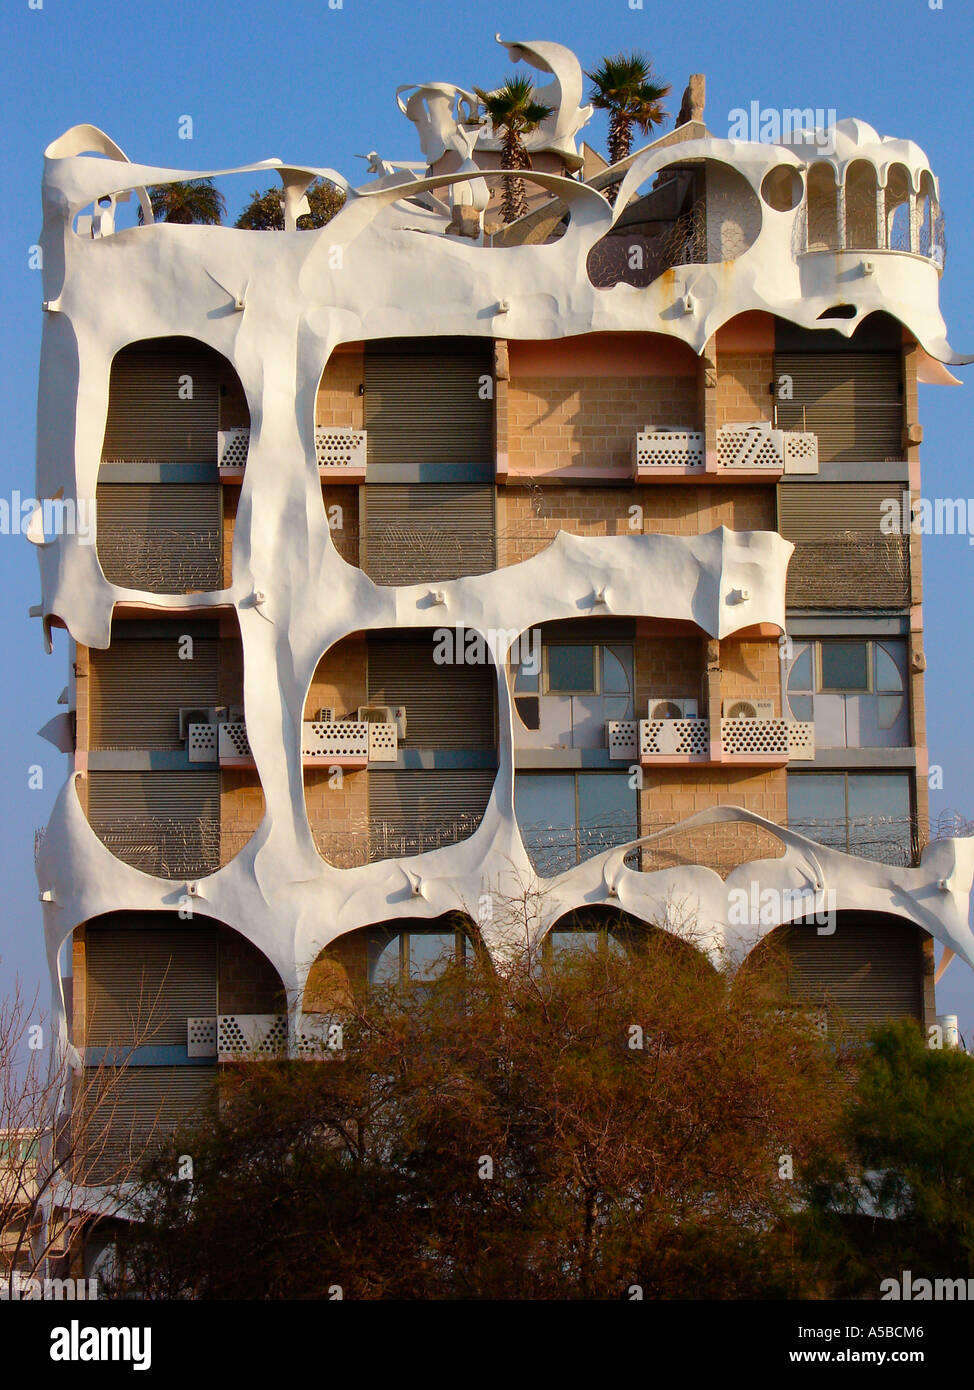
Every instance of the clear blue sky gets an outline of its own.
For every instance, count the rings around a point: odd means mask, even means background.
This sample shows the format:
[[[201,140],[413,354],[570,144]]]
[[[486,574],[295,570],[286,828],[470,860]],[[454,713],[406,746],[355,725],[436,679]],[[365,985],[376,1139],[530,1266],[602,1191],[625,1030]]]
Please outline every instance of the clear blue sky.
[[[630,4],[628,0],[506,0],[475,6],[440,1],[346,0],[335,10],[324,0],[206,0],[199,4],[157,0],[45,0],[37,10],[26,0],[6,0],[0,24],[4,133],[0,149],[5,195],[0,201],[2,496],[32,493],[37,368],[41,325],[39,273],[28,269],[28,249],[39,237],[41,156],[46,143],[75,123],[90,122],[107,131],[135,161],[195,169],[232,166],[270,157],[337,168],[356,181],[366,168],[354,155],[376,148],[385,156],[419,158],[412,129],[394,106],[395,85],[423,79],[492,86],[510,70],[494,33],[510,40],[552,39],[572,46],[586,67],[621,49],[648,49],[677,102],[691,71],[707,74],[707,124],[721,134],[734,107],[819,107],[861,117],[885,134],[912,138],[925,149],[941,182],[949,245],[941,302],[955,349],[974,352],[974,182],[971,177],[973,15],[967,0],[945,0],[938,11],[925,0],[822,0],[815,6],[756,0],[749,4]],[[39,622],[26,618],[40,591],[34,552],[22,537],[0,535],[4,636],[0,712],[0,840],[3,872],[0,989],[18,968],[31,984],[42,980],[43,960],[32,856],[33,827],[42,825],[64,776],[64,759],[34,733],[57,710],[56,699],[66,680],[67,643],[60,634],[52,658],[43,655]],[[974,666],[971,659],[974,551],[965,537],[931,537],[924,543],[928,727],[932,761],[943,766],[944,791],[934,797],[934,809],[956,808],[974,820]],[[974,430],[974,374],[964,389],[922,388],[924,494],[933,497],[974,496],[969,463]],[[955,962],[939,990],[940,1009],[959,1013],[965,1035],[974,1034],[974,976]],[[248,175],[225,185],[234,213],[254,187],[271,183]],[[44,767],[44,790],[27,790],[30,764]],[[604,147],[605,124],[597,118],[586,132],[591,143]],[[194,140],[178,139],[178,120],[192,115]]]

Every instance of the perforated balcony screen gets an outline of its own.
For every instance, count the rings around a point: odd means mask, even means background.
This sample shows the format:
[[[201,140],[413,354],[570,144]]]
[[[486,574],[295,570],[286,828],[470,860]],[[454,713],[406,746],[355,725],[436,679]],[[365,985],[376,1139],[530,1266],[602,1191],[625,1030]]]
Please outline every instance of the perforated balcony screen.
[[[153,462],[214,463],[216,458],[219,423],[219,357],[201,345],[188,340],[172,340],[129,346],[115,356],[111,369],[109,405],[102,458],[106,462]]]
[[[922,956],[919,931],[910,924],[893,924],[859,913],[853,917],[839,917],[833,936],[819,936],[814,925],[789,928],[786,939],[790,991],[793,997],[818,1005],[825,1004],[859,1032],[891,1018],[922,1018]]]
[[[124,484],[100,483],[97,488],[97,554],[107,580],[122,586],[161,593],[206,592],[222,588],[222,513],[221,490],[219,484]]]
[[[788,430],[808,430],[817,434],[820,462],[902,460],[903,402],[901,391],[902,367],[900,353],[839,353],[774,354],[778,426]],[[782,390],[782,377],[790,379],[791,399]]]
[[[369,485],[365,490],[364,570],[379,584],[397,585],[426,582],[488,572],[495,568],[495,489],[490,485],[466,484],[420,484],[412,485]]]
[[[105,1092],[105,1080],[89,1070],[83,1076],[79,1109],[84,1118],[80,1139],[81,1183],[106,1182],[130,1175],[129,1164],[137,1164],[148,1146],[181,1123],[190,1120],[215,1102],[216,1067],[202,1066],[149,1067],[132,1065],[111,1080],[111,1089]]]
[[[494,721],[495,675],[493,665],[436,664],[433,629],[421,634],[368,635],[368,681],[369,703],[406,707],[407,729],[405,748],[478,749],[495,747]]]
[[[218,867],[220,847],[220,771],[128,772],[91,771],[88,777],[88,814],[91,825],[113,853],[131,865],[165,878],[193,877]]]
[[[789,566],[787,597],[788,607],[897,610],[910,605],[909,538],[881,531],[885,500],[892,498],[902,505],[902,489],[895,483],[788,483],[778,486],[778,520],[780,533],[797,545]]]
[[[185,1045],[187,1017],[214,1017],[217,1012],[217,933],[213,926],[177,927],[171,918],[147,927],[142,916],[131,919],[131,925],[89,926],[86,932],[86,1033],[88,1045],[124,1044],[146,1046]]]
[[[495,777],[494,771],[480,769],[421,771],[391,770],[369,770],[370,851],[372,859],[411,856],[468,838],[478,828],[489,800]]]
[[[195,706],[212,707],[218,703],[218,644],[215,624],[210,638],[193,637],[192,660],[180,659],[180,628],[175,625],[170,638],[122,640],[116,635],[108,650],[89,650],[90,745],[91,749],[178,749],[185,746],[179,737],[179,709]]]
[[[483,345],[459,341],[446,344],[440,340],[435,351],[425,351],[420,343],[414,350],[379,344],[367,348],[365,359],[365,426],[367,433],[369,464],[429,464],[490,463],[493,457],[493,392],[491,384],[491,360]]]

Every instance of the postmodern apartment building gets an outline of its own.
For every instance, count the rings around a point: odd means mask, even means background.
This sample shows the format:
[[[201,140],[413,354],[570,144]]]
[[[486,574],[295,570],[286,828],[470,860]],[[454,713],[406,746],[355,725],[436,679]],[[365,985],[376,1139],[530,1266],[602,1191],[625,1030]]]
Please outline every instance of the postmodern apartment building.
[[[579,140],[581,69],[567,48],[543,43],[508,47],[534,70],[552,114],[532,136],[528,215],[500,222],[498,148],[470,93],[444,83],[417,87],[401,105],[423,148],[418,163],[373,158],[366,182],[273,161],[260,166],[285,189],[285,230],[260,232],[154,222],[144,189],[194,175],[135,164],[100,130],[76,126],[48,147],[44,183],[44,311],[36,519],[44,636],[63,628],[70,648],[67,709],[48,729],[68,753],[70,773],[37,848],[38,882],[64,1041],[83,1068],[130,1048],[118,1125],[182,1115],[203,1097],[223,1060],[257,1050],[312,1051],[337,1000],[374,982],[422,977],[444,950],[466,950],[465,921],[493,953],[509,946],[497,905],[540,883],[535,940],[635,924],[666,929],[688,913],[714,951],[784,939],[793,993],[859,1030],[888,1016],[934,1021],[933,939],[974,965],[968,910],[974,841],[931,837],[928,813],[920,540],[888,517],[921,489],[918,382],[950,384],[955,363],[937,301],[944,252],[939,187],[921,149],[854,120],[780,144],[731,140],[704,124],[703,78],[692,78],[675,126],[610,170]],[[321,230],[297,230],[306,188],[321,173],[346,189],[343,209]]]

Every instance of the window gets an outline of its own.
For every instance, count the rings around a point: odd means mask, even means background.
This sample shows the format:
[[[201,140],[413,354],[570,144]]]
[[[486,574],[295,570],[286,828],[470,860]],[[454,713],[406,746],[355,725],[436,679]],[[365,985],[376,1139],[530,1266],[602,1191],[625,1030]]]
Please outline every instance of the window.
[[[787,784],[789,827],[829,847],[891,864],[909,865],[913,860],[916,850],[912,813],[911,780],[909,774],[836,772],[828,774],[789,774]]]
[[[463,932],[455,931],[425,930],[397,931],[381,928],[370,933],[368,943],[368,976],[370,985],[381,986],[427,985],[437,978],[450,964],[461,963],[468,957],[472,949]]]
[[[910,738],[907,692],[907,646],[903,639],[819,639],[795,644],[794,656],[788,677],[788,701],[794,719],[815,722],[816,745],[825,748],[881,747],[907,747]]]
[[[535,869],[544,876],[553,876],[613,846],[627,843],[637,837],[637,811],[636,794],[629,784],[628,773],[610,772],[585,773],[519,774],[515,784],[515,810],[523,839]]]
[[[555,928],[544,938],[543,947],[546,957],[550,959],[569,953],[596,952],[624,956],[626,952],[625,947],[617,935],[611,929],[603,928],[598,930],[574,929],[561,930]]]
[[[542,639],[540,669],[537,658],[513,665],[514,704],[521,724],[519,743],[521,747],[606,747],[605,728],[607,721],[633,719],[634,650],[631,642],[592,642]],[[523,736],[527,730],[536,736],[528,739]]]
[[[546,693],[557,694],[597,694],[597,674],[596,647],[592,645],[574,644],[551,644],[544,647],[546,674]]]

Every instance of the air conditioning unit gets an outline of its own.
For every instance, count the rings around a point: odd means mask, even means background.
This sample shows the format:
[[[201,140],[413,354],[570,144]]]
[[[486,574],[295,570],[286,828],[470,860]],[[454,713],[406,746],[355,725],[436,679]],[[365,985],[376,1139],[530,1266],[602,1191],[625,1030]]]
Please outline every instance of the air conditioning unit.
[[[334,709],[331,707],[320,707],[316,713],[316,722],[323,723],[331,723],[335,722],[334,717]]]
[[[774,720],[774,701],[765,699],[752,700],[738,699],[736,700],[723,700],[722,705],[722,718],[729,719]]]
[[[689,719],[698,717],[698,701],[694,699],[682,699],[654,698],[649,700],[648,707],[648,719],[652,721],[679,719]]]
[[[357,721],[361,723],[394,723],[393,708],[388,706],[367,705],[358,707],[357,712]]]
[[[178,712],[179,718],[179,737],[182,742],[188,737],[188,725],[193,724],[216,724],[226,719],[226,707],[180,707]]]

